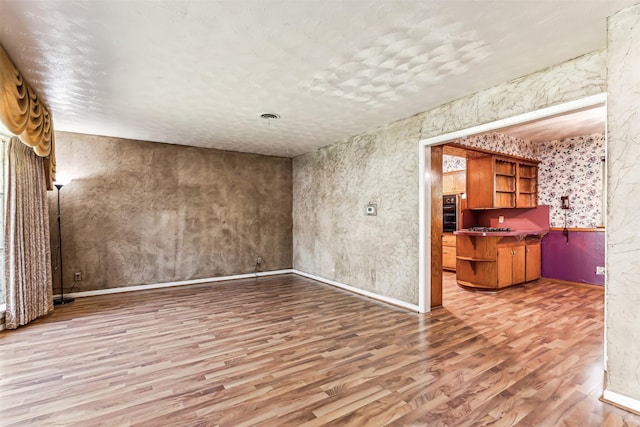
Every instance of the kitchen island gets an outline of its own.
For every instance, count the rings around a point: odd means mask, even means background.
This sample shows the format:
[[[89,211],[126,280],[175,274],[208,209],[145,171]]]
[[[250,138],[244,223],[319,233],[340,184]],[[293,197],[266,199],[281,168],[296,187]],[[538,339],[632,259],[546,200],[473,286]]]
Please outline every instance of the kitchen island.
[[[541,272],[541,264],[540,247],[541,239],[549,230],[521,230],[477,228],[456,231],[456,278],[458,285],[463,287],[484,290],[495,290],[539,279]]]

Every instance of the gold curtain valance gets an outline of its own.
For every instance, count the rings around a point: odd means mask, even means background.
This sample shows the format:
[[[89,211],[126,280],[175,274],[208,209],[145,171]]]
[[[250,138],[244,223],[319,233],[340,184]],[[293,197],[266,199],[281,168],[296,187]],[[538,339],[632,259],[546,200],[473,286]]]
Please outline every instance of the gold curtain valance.
[[[54,136],[52,118],[50,113],[27,83],[2,46],[0,44],[0,87],[2,91],[0,95],[0,120],[8,131],[19,137],[22,142],[31,147],[38,156],[46,157],[45,166],[45,171],[48,189],[52,191],[55,178],[55,161]]]

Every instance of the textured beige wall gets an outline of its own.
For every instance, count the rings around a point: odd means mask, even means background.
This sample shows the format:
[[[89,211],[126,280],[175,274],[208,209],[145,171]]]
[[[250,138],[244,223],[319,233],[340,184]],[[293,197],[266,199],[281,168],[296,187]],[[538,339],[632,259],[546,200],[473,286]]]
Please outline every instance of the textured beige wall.
[[[65,289],[69,289],[75,271],[82,271],[84,279],[77,283],[74,291],[81,291],[202,278],[253,272],[256,255],[264,258],[263,270],[291,268],[292,251],[291,190],[291,159],[237,153],[175,145],[57,132],[56,137],[58,173],[71,176],[74,180],[61,190],[62,229],[64,257]],[[52,242],[52,254],[57,247],[56,194],[54,190],[50,195]]]
[[[353,138],[348,142],[327,147],[294,159],[294,253],[293,266],[298,270],[354,286],[372,292],[412,303],[417,303],[418,262],[416,249],[418,244],[418,180],[417,144],[419,140],[419,119],[415,117]],[[365,209],[368,202],[376,203],[378,210],[377,216],[365,216]]]
[[[638,233],[640,226],[640,179],[640,100],[640,5],[610,16],[608,24],[608,194],[606,272],[606,322],[605,335],[607,354],[608,390],[640,400],[640,318],[639,314],[640,292],[640,237]]]
[[[294,268],[358,288],[418,305],[418,140],[459,130],[606,91],[606,52],[594,52],[559,65],[443,105],[429,111],[353,138],[344,143],[333,145],[296,158],[293,165]],[[364,217],[364,208],[368,200],[377,203],[379,208],[378,217]]]
[[[510,117],[592,95],[606,92],[606,81],[607,75],[605,51],[597,51],[558,65],[491,88],[438,107],[425,114],[422,129],[422,138],[433,137]]]

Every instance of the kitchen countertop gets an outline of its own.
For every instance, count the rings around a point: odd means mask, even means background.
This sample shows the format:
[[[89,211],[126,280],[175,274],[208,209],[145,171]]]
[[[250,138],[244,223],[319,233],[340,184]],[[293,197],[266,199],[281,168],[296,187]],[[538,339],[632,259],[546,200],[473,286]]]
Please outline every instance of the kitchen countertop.
[[[487,232],[479,231],[471,231],[464,229],[453,232],[456,235],[481,236],[488,237],[523,237],[529,235],[545,235],[550,231],[547,229],[525,230],[498,231],[491,231]]]

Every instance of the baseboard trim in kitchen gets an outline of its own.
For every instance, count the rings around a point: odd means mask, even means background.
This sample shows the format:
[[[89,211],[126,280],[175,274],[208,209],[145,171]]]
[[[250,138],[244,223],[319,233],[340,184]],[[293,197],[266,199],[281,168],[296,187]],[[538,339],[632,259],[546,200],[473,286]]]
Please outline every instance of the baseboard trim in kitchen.
[[[618,393],[608,390],[604,390],[603,394],[600,400],[604,402],[636,414],[640,416],[640,401],[634,398]]]
[[[405,302],[400,300],[357,288],[346,284],[325,278],[294,269],[291,271],[295,274],[315,280],[324,283],[346,290],[353,293],[362,295],[373,299],[409,310],[419,312],[419,306]]]
[[[190,285],[231,280],[251,278],[293,273],[292,269],[278,270],[243,274],[227,276],[180,281],[149,284],[131,286],[115,288],[70,293],[64,295],[70,297],[77,298],[101,295],[136,291],[143,290],[157,289],[169,287]],[[53,295],[54,299],[61,295]]]

